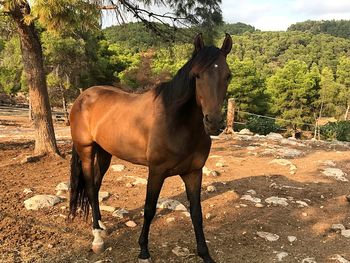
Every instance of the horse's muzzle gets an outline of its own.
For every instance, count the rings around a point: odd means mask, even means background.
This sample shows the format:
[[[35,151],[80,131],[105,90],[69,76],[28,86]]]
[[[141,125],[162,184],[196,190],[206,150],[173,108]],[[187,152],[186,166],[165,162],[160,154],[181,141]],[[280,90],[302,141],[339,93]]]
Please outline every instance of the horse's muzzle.
[[[220,134],[221,122],[222,121],[221,117],[209,117],[209,115],[205,115],[203,119],[204,126],[205,132],[209,135],[218,135]]]

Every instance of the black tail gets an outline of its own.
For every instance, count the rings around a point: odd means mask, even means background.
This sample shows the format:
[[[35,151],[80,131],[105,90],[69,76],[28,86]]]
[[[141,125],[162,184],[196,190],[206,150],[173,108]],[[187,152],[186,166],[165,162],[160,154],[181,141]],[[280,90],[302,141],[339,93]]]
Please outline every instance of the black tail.
[[[82,164],[80,159],[75,149],[74,144],[72,148],[71,168],[70,187],[71,187],[70,196],[70,218],[72,219],[77,215],[77,211],[79,207],[87,219],[89,211],[89,204],[87,196],[85,190],[85,186],[82,168]]]

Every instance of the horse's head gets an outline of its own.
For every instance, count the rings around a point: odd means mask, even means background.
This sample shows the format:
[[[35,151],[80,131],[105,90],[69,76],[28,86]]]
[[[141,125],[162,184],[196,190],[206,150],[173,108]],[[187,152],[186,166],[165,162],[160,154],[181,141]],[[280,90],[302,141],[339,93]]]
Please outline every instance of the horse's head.
[[[201,34],[198,34],[194,40],[195,52],[195,59],[199,60],[197,65],[206,65],[201,67],[194,65],[192,72],[196,79],[196,98],[198,106],[202,109],[203,117],[203,121],[206,133],[209,135],[217,135],[220,131],[220,127],[222,119],[221,111],[226,94],[231,75],[226,59],[227,54],[231,51],[232,45],[232,37],[227,33],[221,48],[220,49],[213,47],[204,47],[203,39]],[[208,63],[204,60],[210,57]],[[197,59],[196,56],[202,56]]]

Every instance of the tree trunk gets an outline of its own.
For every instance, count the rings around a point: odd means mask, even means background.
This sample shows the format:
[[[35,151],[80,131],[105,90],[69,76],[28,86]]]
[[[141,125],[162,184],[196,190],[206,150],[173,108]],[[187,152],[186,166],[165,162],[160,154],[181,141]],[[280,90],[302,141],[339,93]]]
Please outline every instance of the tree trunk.
[[[347,107],[347,109],[345,113],[344,118],[345,121],[349,119],[348,118],[350,107],[350,103]]]
[[[15,22],[20,39],[24,74],[29,87],[29,93],[32,110],[32,114],[35,131],[35,146],[34,153],[35,155],[58,154],[58,150],[55,137],[49,100],[43,63],[43,58],[42,49],[39,37],[33,23],[26,24],[24,21],[24,16],[30,14],[30,5],[25,1],[21,2],[16,2],[15,6],[9,13]]]
[[[228,99],[227,117],[226,126],[226,130],[225,128],[224,133],[229,134],[233,134],[234,130],[233,131],[234,122],[235,104],[235,102],[233,98],[229,98],[231,99]]]

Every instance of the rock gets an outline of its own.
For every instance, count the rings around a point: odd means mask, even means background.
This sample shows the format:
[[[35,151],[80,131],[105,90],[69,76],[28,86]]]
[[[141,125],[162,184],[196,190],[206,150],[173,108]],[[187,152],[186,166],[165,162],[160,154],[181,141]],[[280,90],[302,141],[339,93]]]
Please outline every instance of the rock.
[[[287,158],[295,158],[303,155],[305,154],[301,151],[296,149],[287,148],[277,149],[277,153],[280,157]]]
[[[213,217],[212,216],[210,213],[209,214],[208,212],[205,216],[205,217],[207,220]]]
[[[127,183],[125,186],[128,188],[132,188],[134,186],[130,183]]]
[[[187,217],[191,217],[190,213],[186,211],[185,211],[181,213],[183,214],[183,215]]]
[[[308,207],[308,204],[307,203],[303,201],[297,200],[296,202],[298,205],[298,207]]]
[[[251,190],[249,190],[245,193],[252,195],[256,195],[257,194],[255,190],[249,189]]]
[[[279,236],[275,234],[267,232],[258,231],[257,234],[260,237],[266,240],[267,241],[273,242],[278,240],[279,238]]]
[[[23,191],[23,192],[25,195],[33,193],[32,189],[28,188],[25,188]]]
[[[267,134],[266,137],[267,139],[272,140],[279,140],[283,139],[283,136],[281,134],[270,132],[272,133]]]
[[[244,195],[239,199],[249,201],[255,203],[261,203],[261,199],[259,198],[253,197],[250,195]]]
[[[162,198],[160,198],[157,203],[157,208],[163,209],[167,209],[177,211],[187,211],[186,207],[178,201],[177,200]]]
[[[253,146],[248,146],[247,149],[248,151],[252,151],[256,150],[257,147]]]
[[[137,225],[134,221],[130,220],[128,221],[124,224],[128,227],[133,228],[137,226]]]
[[[147,185],[147,179],[138,177],[136,176],[124,176],[127,178],[133,179],[133,182],[130,183],[134,186],[135,185]]]
[[[246,128],[241,130],[237,133],[240,135],[244,135],[253,136],[254,133],[249,130],[249,129]]]
[[[341,231],[341,235],[342,235],[347,238],[350,238],[350,229],[346,229],[348,230],[344,229],[342,230]]]
[[[103,211],[109,212],[113,213],[115,211],[115,207],[103,205],[100,205],[100,210]]]
[[[206,190],[208,192],[213,192],[217,191],[216,187],[213,185],[209,185]]]
[[[68,183],[62,182],[58,184],[55,189],[57,191],[69,191],[70,189],[70,184]]]
[[[322,162],[323,165],[328,166],[335,167],[336,165],[336,163],[334,161],[330,160],[326,160]]]
[[[294,164],[290,161],[286,159],[275,159],[271,161],[270,160],[269,164],[276,164],[285,166],[289,165],[293,165]]]
[[[211,170],[210,175],[215,177],[220,175],[221,174],[217,171],[212,171]]]
[[[112,165],[110,166],[113,171],[115,172],[119,172],[124,171],[126,167],[124,166],[126,165],[119,164],[115,164],[117,165]]]
[[[303,211],[302,216],[307,217],[308,215],[305,211],[304,213]]]
[[[345,230],[345,228],[343,224],[332,224],[331,229],[331,230],[336,232],[340,231]]]
[[[288,236],[287,238],[290,243],[292,243],[297,240],[297,237],[295,236]]]
[[[37,210],[42,208],[51,207],[60,202],[61,200],[59,197],[51,195],[36,195],[31,198],[24,201],[25,208],[28,210]]]
[[[346,182],[348,182],[348,179],[344,176],[346,176],[346,172],[345,174],[341,169],[335,168],[327,168],[323,170],[322,174],[328,177],[331,177],[339,181]]]
[[[346,259],[340,255],[336,255],[330,259],[336,260],[341,263],[350,263],[350,261]]]
[[[128,214],[129,212],[128,210],[121,208],[116,210],[115,210],[112,215],[113,216],[121,219],[124,218],[124,214]]]
[[[264,205],[260,203],[256,203],[255,206],[255,207],[260,208],[264,207]]]
[[[288,253],[286,252],[278,252],[276,256],[278,261],[280,262],[283,261],[284,258],[288,256]]]
[[[206,175],[208,175],[212,172],[211,171],[208,167],[204,166],[202,169],[202,173]]]
[[[216,167],[224,167],[225,166],[223,162],[217,162],[216,165]]]
[[[274,196],[267,198],[265,200],[266,203],[274,205],[288,206],[288,203],[286,198],[282,198]]]
[[[172,250],[172,254],[173,252],[176,256],[181,257],[187,257],[189,254],[189,249],[185,248],[182,248],[178,246],[177,246],[173,249]]]
[[[175,221],[175,218],[174,217],[170,217],[165,220],[167,221],[165,222],[170,223]]]
[[[103,192],[100,191],[98,195],[99,202],[101,202],[109,198],[110,194],[109,192],[105,192],[101,191]]]
[[[295,138],[289,137],[291,138],[286,139],[282,139],[281,142],[281,144],[285,144],[295,146],[301,147],[305,147],[306,146],[302,143],[297,142]]]
[[[316,258],[311,257],[313,258],[309,257],[311,258],[306,258],[301,261],[301,263],[317,263],[315,259]]]
[[[350,195],[347,195],[346,198],[347,201],[350,202]]]

